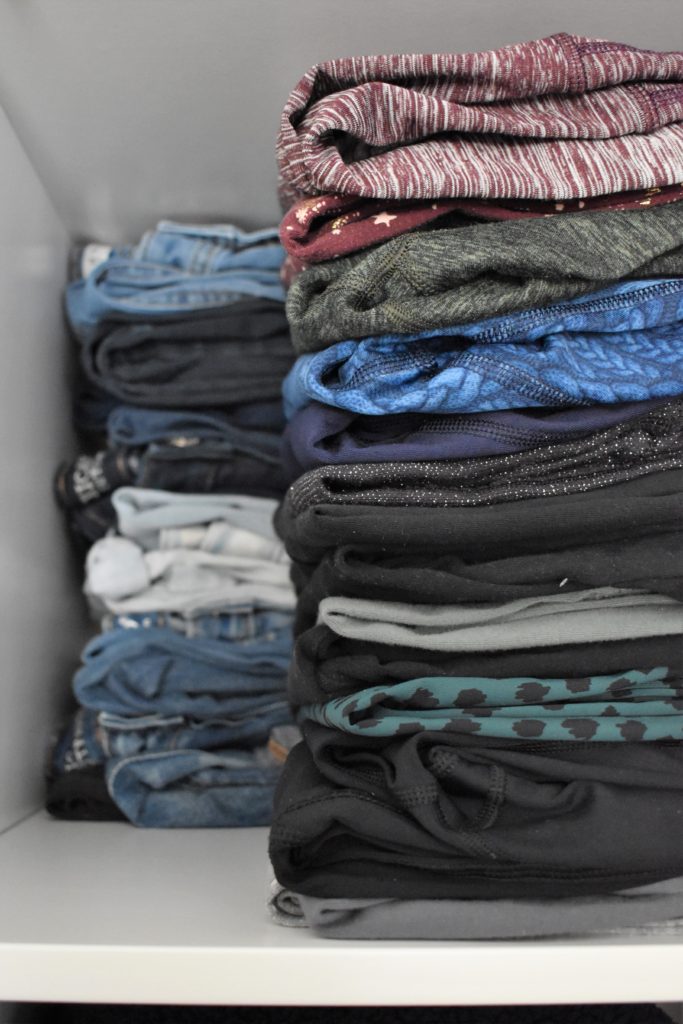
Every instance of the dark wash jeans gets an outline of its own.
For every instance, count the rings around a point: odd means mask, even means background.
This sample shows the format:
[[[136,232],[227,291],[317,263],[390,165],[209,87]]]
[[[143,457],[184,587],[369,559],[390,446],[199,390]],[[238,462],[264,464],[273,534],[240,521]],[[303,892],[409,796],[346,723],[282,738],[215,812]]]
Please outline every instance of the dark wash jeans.
[[[282,382],[294,361],[285,314],[281,303],[259,299],[239,300],[217,316],[178,320],[157,324],[143,322],[116,327],[103,337],[81,345],[81,363],[88,378],[104,391],[127,404],[168,408],[213,407],[280,398]]]
[[[156,442],[139,449],[115,447],[100,451],[93,455],[81,455],[71,464],[61,464],[55,478],[55,492],[58,503],[66,510],[82,507],[109,495],[119,487],[132,486],[186,493],[222,493],[245,494],[258,497],[281,498],[286,489],[277,452],[277,439],[272,435],[252,432],[253,442],[247,432],[241,431],[239,441],[233,443],[179,438],[169,443]]]

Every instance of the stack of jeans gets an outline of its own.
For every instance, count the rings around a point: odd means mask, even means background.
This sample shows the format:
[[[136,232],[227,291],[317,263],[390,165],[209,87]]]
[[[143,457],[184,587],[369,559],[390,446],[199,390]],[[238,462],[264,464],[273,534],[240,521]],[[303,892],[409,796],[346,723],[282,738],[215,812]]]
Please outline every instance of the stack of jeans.
[[[683,918],[683,150],[683,57],[562,34],[488,53],[390,56],[329,61],[312,69],[293,91],[283,113],[278,149],[288,318],[298,358],[286,381],[285,463],[292,483],[275,519],[291,559],[298,600],[288,689],[304,739],[292,747],[277,792],[269,851],[275,875],[268,902],[274,919],[338,938],[486,938],[602,932]]]
[[[278,733],[292,725],[284,684],[291,651],[294,598],[288,558],[271,525],[274,511],[286,485],[281,468],[282,378],[293,362],[279,276],[284,253],[272,229],[247,234],[230,225],[196,226],[162,222],[136,245],[115,250],[91,243],[77,252],[65,300],[69,323],[79,345],[82,379],[74,407],[85,450],[74,462],[59,467],[54,488],[72,532],[86,553],[85,595],[101,631],[87,645],[72,685],[79,707],[55,743],[48,768],[48,809],[59,817],[94,820],[118,818],[153,827],[228,827],[269,823],[274,789],[281,770]]]
[[[72,270],[76,278],[66,290],[66,313],[79,347],[80,384],[75,405],[76,426],[95,440],[75,462],[59,467],[55,491],[74,533],[87,545],[105,534],[115,523],[110,497],[116,487],[125,485],[192,492],[243,493],[276,498],[285,490],[279,459],[279,437],[283,425],[281,382],[293,362],[279,276],[284,253],[272,228],[246,234],[232,225],[184,225],[164,220],[136,245],[113,250],[99,245],[84,246]]]

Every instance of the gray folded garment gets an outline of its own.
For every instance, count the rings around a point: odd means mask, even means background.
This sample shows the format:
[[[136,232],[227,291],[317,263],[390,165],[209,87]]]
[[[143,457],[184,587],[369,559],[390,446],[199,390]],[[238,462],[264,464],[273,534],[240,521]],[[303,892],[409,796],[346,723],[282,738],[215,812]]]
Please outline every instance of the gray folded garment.
[[[409,334],[482,320],[482,309],[488,318],[518,310],[543,307],[597,290],[621,279],[678,276],[683,270],[683,204],[675,203],[662,207],[632,211],[567,214],[557,217],[496,222],[404,234],[372,250],[317,264],[296,277],[287,296],[287,315],[296,352],[320,350],[335,341],[379,335]]]
[[[604,587],[594,589],[527,598],[496,605],[469,604],[432,606],[328,596],[320,602],[318,619],[338,635],[351,639],[430,650],[452,651],[501,650],[607,641],[647,636],[680,635],[683,631],[683,604],[672,598],[623,588]]]
[[[272,922],[286,927],[308,927],[323,938],[378,940],[494,940],[551,937],[578,937],[598,934],[683,936],[683,878],[677,878],[602,896],[556,899],[482,900],[478,899],[406,900],[395,899],[319,898],[298,894],[285,888],[271,876],[267,896],[267,907]]]

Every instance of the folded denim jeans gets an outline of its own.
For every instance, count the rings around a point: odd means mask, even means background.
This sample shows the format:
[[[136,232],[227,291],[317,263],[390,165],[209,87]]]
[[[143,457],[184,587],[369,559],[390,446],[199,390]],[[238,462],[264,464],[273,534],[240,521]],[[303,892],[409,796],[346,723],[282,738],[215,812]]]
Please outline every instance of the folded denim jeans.
[[[91,345],[119,324],[141,322],[157,323],[191,317],[222,310],[249,297],[277,302],[284,302],[284,291],[279,280],[279,265],[283,255],[280,249],[276,268],[238,267],[215,271],[195,272],[172,265],[114,256],[97,266],[87,277],[69,284],[66,291],[66,311],[70,326],[77,338],[85,345]]]
[[[422,731],[441,731],[506,739],[523,738],[547,742],[577,739],[598,742],[683,741],[683,678],[669,680],[669,667],[662,666],[650,672],[629,671],[613,676],[593,676],[586,679],[540,679],[529,677],[502,679],[424,677],[387,687],[372,687],[330,702],[306,705],[299,710],[299,720],[311,720],[359,736],[403,736]]]
[[[147,230],[137,244],[112,247],[95,243],[87,244],[80,253],[79,276],[87,277],[90,272],[110,259],[131,260],[177,268],[196,274],[216,273],[233,269],[257,270],[262,269],[279,269],[284,254],[278,244],[278,228],[269,228],[246,232],[231,224],[196,224],[162,220],[153,229]]]
[[[231,224],[194,224],[162,220],[151,230],[145,232],[139,243],[132,248],[130,254],[134,260],[177,267],[195,274],[212,274],[230,270],[279,270],[284,256],[282,248],[278,243],[278,228],[268,228],[247,232]]]
[[[318,467],[299,478],[288,491],[288,501],[297,514],[310,506],[336,503],[386,506],[415,504],[423,506],[480,505],[552,495],[560,496],[614,484],[659,471],[683,467],[683,399],[674,399],[631,419],[577,440],[563,440],[516,454],[453,461],[368,463]]]
[[[109,441],[112,446],[138,447],[179,438],[215,441],[230,441],[244,433],[253,441],[253,432],[258,433],[258,444],[263,447],[268,444],[266,433],[279,433],[285,424],[281,400],[275,399],[269,402],[254,402],[228,409],[162,409],[117,405],[108,415],[106,426]]]
[[[136,318],[132,323],[116,326],[105,333],[81,344],[81,366],[91,382],[121,402],[134,405],[178,408],[228,406],[279,399],[282,380],[294,362],[283,304],[271,300],[238,298],[231,306],[219,306],[213,316],[174,316],[158,322]]]
[[[233,610],[229,613],[216,613],[189,618],[176,613],[156,612],[118,616],[105,615],[101,623],[102,630],[138,630],[142,632],[149,629],[167,628],[191,639],[204,638],[215,640],[234,641],[258,639],[264,642],[274,642],[286,634],[291,644],[292,618],[291,612],[246,608]]]
[[[129,487],[117,489],[112,499],[117,518],[118,532],[146,549],[183,544],[181,531],[188,530],[187,541],[192,540],[192,527],[224,526],[233,530],[234,540],[220,548],[226,553],[231,550],[240,555],[257,554],[279,562],[286,560],[281,544],[277,540],[272,522],[276,504],[275,500],[242,494],[233,495],[187,494],[163,490]],[[169,543],[174,533],[178,539],[175,545]]]
[[[267,451],[253,452],[230,443],[210,441],[187,442],[178,439],[171,443],[152,443],[142,449],[108,448],[91,455],[80,455],[73,463],[60,465],[55,480],[55,494],[59,504],[66,509],[85,504],[109,495],[119,487],[126,486],[191,493],[230,493],[272,498],[280,497],[287,488],[278,455]]]
[[[618,930],[621,936],[651,924],[653,938],[683,929],[683,879],[678,878],[617,892],[572,898],[482,899],[395,899],[331,898],[307,896],[285,888],[273,879],[269,887],[267,902],[270,918],[275,924],[293,927],[308,927],[321,938],[380,940],[496,940],[605,934]]]
[[[286,630],[271,640],[259,638],[242,641],[227,641],[185,637],[170,629],[157,628],[137,631],[115,630],[95,636],[86,646],[82,654],[82,666],[73,679],[73,691],[81,706],[115,715],[175,715],[205,719],[245,715],[269,707],[274,701],[283,699],[291,642]]]
[[[271,820],[274,789],[281,772],[281,765],[276,762],[265,746],[251,750],[224,750],[220,751],[174,750],[134,755],[108,761],[105,769],[107,786],[113,800],[133,824],[144,827],[181,828],[221,828],[267,826]]]
[[[346,639],[433,651],[486,651],[557,646],[645,637],[683,635],[683,603],[668,597],[620,588],[604,587],[590,590],[525,598],[497,604],[420,605],[329,596],[320,602],[318,621]]]
[[[299,274],[287,294],[287,313],[296,352],[316,351],[336,341],[373,336],[410,334],[478,322],[484,309],[491,316],[547,306],[594,291],[627,278],[670,278],[683,273],[683,203],[625,212],[580,213],[522,221],[506,221],[405,234],[368,253],[328,261]]]
[[[89,767],[102,766],[108,759],[183,749],[213,750],[231,747],[248,747],[267,742],[271,729],[291,722],[291,713],[285,700],[281,700],[230,717],[202,719],[156,713],[139,716],[125,716],[79,708],[58,738],[51,755],[50,768],[51,777]]]
[[[644,415],[664,400],[652,401],[555,409],[537,408],[453,415],[407,414],[365,416],[313,402],[294,414],[285,431],[282,441],[282,455],[287,477],[291,481],[311,469],[329,465],[467,459],[509,454],[576,439]]]
[[[248,606],[259,608],[293,609],[295,602],[286,562],[245,554],[215,554],[199,549],[176,547],[146,551],[127,537],[105,537],[94,544],[87,555],[84,591],[96,619],[107,612],[116,615],[162,611],[175,612],[190,616]]]
[[[479,53],[382,55],[331,60],[314,65],[293,89],[282,113],[277,147],[280,198],[284,209],[308,195],[313,206],[321,192],[381,199],[435,199],[446,197],[528,198],[562,200],[682,182],[683,170],[680,82],[683,77],[683,55],[642,50],[623,44],[562,33]]]
[[[300,356],[283,384],[287,417],[313,400],[361,414],[412,413],[451,414],[528,407],[616,403],[668,397],[683,394],[683,278],[620,283],[588,297],[570,300],[564,304],[520,312],[479,322],[401,336],[387,335],[340,342],[317,354]]]
[[[387,740],[357,737],[307,721],[303,726],[304,741],[290,751],[277,792],[269,851],[278,882],[298,892],[319,897],[408,898],[536,898],[603,894],[682,875],[683,817],[680,812],[683,789],[683,743],[539,743],[425,732]]]
[[[107,430],[110,447],[141,451],[151,444],[172,444],[189,447],[206,442],[234,447],[236,451],[263,457],[277,458],[279,453],[279,438],[269,425],[260,430],[237,426],[231,420],[228,414],[215,411],[204,412],[189,410],[159,410],[120,406],[109,415]]]
[[[295,635],[316,624],[319,603],[326,597],[338,596],[431,605],[446,605],[460,602],[499,603],[526,597],[566,593],[603,586],[625,587],[666,595],[683,602],[683,530],[665,534],[655,534],[625,541],[590,543],[541,553],[476,560],[453,552],[382,555],[359,546],[345,545],[328,552],[311,575],[294,569],[293,581],[299,593],[294,628]]]

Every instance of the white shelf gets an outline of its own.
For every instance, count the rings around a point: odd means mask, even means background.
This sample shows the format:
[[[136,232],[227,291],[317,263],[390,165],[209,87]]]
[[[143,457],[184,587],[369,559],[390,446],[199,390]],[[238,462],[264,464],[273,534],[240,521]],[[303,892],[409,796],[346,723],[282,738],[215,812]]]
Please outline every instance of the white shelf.
[[[224,831],[144,831],[122,824],[81,824],[52,821],[41,812],[0,836],[0,1000],[280,1005],[456,1005],[664,1001],[683,1001],[683,944],[667,937],[644,940],[489,943],[397,942],[341,942],[318,939],[302,929],[287,929],[270,924],[264,908],[267,833],[265,829]]]

